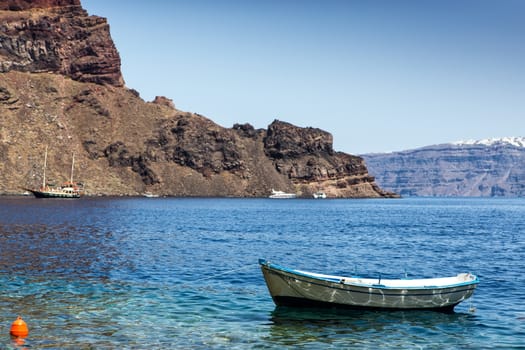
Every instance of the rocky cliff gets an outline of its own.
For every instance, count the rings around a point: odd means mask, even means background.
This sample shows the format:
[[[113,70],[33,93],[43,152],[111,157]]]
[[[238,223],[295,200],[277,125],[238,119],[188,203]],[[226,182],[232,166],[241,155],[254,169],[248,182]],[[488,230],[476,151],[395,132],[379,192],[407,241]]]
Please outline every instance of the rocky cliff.
[[[525,196],[525,138],[506,138],[455,143],[431,146],[400,152],[363,155],[369,170],[377,178],[377,182],[384,188],[401,194],[405,196],[479,196],[488,197],[503,196],[520,197]]]
[[[16,71],[29,72],[48,72],[57,73],[71,78],[78,81],[110,84],[116,86],[123,86],[124,82],[120,70],[120,57],[109,34],[109,26],[105,18],[94,16],[89,16],[81,6],[79,0],[32,0],[28,1],[18,0],[0,0],[0,72]]]
[[[148,191],[162,195],[185,196],[227,196],[250,197],[267,196],[272,188],[295,192],[307,197],[321,188],[331,197],[387,197],[396,195],[381,190],[368,173],[362,158],[333,151],[331,134],[318,129],[298,127],[276,120],[266,129],[254,129],[250,124],[238,124],[230,128],[221,127],[203,116],[177,110],[170,99],[160,96],[152,102],[144,102],[137,92],[125,87],[120,70],[120,58],[111,39],[107,22],[104,18],[88,15],[77,0],[0,1],[0,194],[20,193],[22,187],[36,187],[41,183],[44,151],[48,146],[47,176],[50,181],[59,182],[68,180],[73,154],[75,158],[75,179],[84,182],[88,195],[135,195]]]

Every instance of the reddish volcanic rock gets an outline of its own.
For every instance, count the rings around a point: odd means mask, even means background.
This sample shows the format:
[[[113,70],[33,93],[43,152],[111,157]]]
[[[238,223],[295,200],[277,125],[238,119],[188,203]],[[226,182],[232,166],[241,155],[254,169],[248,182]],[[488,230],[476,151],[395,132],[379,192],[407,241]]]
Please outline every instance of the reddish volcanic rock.
[[[0,0],[0,10],[20,11],[35,8],[49,8],[53,7],[74,6],[80,6],[80,0]]]
[[[152,103],[168,107],[172,109],[175,109],[175,105],[173,101],[173,100],[163,96],[156,96]]]
[[[120,57],[111,38],[108,24],[105,18],[89,15],[80,5],[80,0],[40,0],[34,1],[14,0],[8,1],[0,0],[0,26],[0,72],[16,71],[29,72],[50,72],[65,75],[77,81],[123,86],[124,82],[120,71],[121,63]]]
[[[331,197],[372,197],[376,196],[389,197],[395,197],[395,194],[383,191],[375,183],[375,179],[369,175],[365,164],[362,158],[333,150],[333,138],[330,133],[316,128],[303,128],[284,122],[276,120],[268,128],[264,141],[265,153],[272,160],[276,170],[291,180],[298,189],[304,194],[315,192],[317,188],[321,188]]]
[[[295,158],[307,154],[325,154],[330,155],[334,153],[332,148],[333,138],[331,134],[325,131],[315,128],[301,128],[285,122],[276,120],[268,127],[267,136],[265,139],[265,148],[269,156],[276,159]]]

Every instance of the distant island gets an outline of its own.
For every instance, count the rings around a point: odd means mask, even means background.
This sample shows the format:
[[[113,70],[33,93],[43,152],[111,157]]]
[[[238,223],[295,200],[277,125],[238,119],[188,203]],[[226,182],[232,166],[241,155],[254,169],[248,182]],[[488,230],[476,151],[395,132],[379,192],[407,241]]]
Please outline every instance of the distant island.
[[[90,15],[83,9],[79,0],[0,0],[0,166],[0,194],[20,194],[23,189],[41,185],[44,150],[48,147],[47,180],[61,183],[68,179],[73,153],[75,157],[75,179],[83,183],[87,195],[139,195],[145,193],[169,196],[267,197],[272,189],[295,193],[300,197],[310,197],[320,190],[332,198],[352,198],[397,197],[395,193],[382,190],[369,174],[362,157],[334,151],[332,134],[316,128],[301,128],[276,119],[265,129],[254,129],[250,124],[236,124],[231,129],[220,126],[202,115],[178,110],[171,99],[159,96],[153,102],[145,102],[135,90],[126,87],[121,71],[120,56],[110,36],[109,25],[105,18]]]
[[[362,155],[371,174],[375,176],[379,185],[388,190],[407,196],[505,197],[525,197],[525,137],[507,137],[481,140],[461,141],[452,143],[430,146],[398,152]]]

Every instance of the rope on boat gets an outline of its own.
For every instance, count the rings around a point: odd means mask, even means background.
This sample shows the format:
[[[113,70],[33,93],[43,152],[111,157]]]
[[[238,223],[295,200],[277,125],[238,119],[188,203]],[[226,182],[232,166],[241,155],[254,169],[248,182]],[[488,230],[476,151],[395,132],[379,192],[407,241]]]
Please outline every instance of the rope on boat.
[[[476,311],[476,307],[473,305],[472,300],[470,300],[469,309],[468,311],[471,313],[475,313]]]

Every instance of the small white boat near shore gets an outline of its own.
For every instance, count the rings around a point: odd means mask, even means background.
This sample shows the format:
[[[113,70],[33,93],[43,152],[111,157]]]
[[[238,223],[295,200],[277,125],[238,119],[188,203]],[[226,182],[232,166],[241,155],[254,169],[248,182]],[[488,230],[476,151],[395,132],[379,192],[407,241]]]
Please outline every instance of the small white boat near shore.
[[[326,199],[327,197],[326,193],[321,191],[320,191],[313,193],[313,198],[316,199]]]
[[[269,198],[276,199],[291,199],[296,198],[296,194],[292,193],[288,193],[281,191],[277,191],[273,189],[272,188],[272,192]]]
[[[147,198],[158,198],[159,196],[158,194],[154,194],[150,192],[146,192],[142,194],[144,195],[143,196]]]
[[[276,305],[281,306],[299,306],[345,308],[385,309],[392,310],[425,309],[452,312],[456,305],[472,296],[479,281],[477,277],[469,273],[461,273],[455,276],[449,277],[418,279],[380,279],[328,275],[292,269],[280,266],[260,258],[259,263],[270,294]]]

